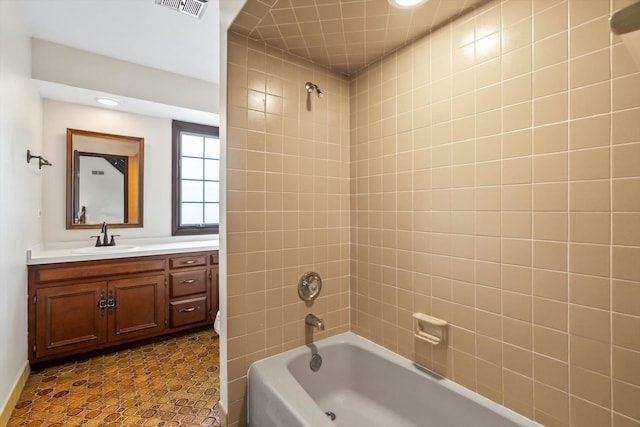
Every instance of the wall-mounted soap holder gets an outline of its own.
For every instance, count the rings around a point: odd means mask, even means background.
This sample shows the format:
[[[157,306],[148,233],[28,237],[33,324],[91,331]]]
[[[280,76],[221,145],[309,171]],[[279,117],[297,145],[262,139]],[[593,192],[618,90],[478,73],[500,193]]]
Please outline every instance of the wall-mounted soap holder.
[[[446,332],[448,323],[444,320],[421,313],[413,313],[414,325],[414,336],[419,339],[427,342],[431,344],[436,345],[446,340]]]

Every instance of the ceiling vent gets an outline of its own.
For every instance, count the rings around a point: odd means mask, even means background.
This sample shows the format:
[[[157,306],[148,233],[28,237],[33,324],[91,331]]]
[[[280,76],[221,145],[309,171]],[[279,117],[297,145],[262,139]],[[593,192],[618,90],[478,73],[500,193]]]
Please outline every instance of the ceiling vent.
[[[208,0],[155,0],[155,3],[196,18],[201,18],[206,8]]]

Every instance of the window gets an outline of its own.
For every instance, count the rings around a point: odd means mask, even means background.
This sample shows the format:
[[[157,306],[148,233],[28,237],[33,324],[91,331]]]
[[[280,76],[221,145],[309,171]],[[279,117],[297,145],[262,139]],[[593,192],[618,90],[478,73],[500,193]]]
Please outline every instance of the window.
[[[219,206],[220,152],[219,131],[217,127],[184,122],[174,120],[172,126],[173,148],[173,178],[172,201],[173,206],[172,221],[172,235],[214,234],[218,233],[219,217]]]

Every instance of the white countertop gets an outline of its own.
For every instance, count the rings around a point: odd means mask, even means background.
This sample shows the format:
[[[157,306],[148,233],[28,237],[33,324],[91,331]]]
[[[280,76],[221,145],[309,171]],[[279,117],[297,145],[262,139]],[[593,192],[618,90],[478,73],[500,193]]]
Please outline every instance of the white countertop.
[[[205,239],[192,239],[187,240],[179,238],[118,239],[115,247],[94,248],[85,241],[81,242],[70,242],[42,245],[27,250],[27,265],[46,264],[55,263],[132,257],[201,251],[219,250],[218,236],[213,237],[209,236]]]

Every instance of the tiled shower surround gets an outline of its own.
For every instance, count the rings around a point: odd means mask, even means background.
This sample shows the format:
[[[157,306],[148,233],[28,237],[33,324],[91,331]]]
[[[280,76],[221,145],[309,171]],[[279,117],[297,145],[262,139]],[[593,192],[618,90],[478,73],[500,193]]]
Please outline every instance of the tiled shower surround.
[[[229,407],[230,424],[245,416],[246,372],[251,362],[305,344],[303,320],[308,311],[325,320],[326,331],[314,334],[316,339],[349,330],[349,194],[349,89],[348,80],[307,62],[239,36],[230,35],[228,68],[227,229],[227,292]],[[302,274],[311,270],[318,272],[324,280],[321,295],[309,309],[297,296],[297,283]],[[324,94],[321,99],[305,90],[306,81],[317,84]]]
[[[231,34],[229,46],[229,165],[228,176],[229,270],[229,379],[230,425],[244,425],[245,373],[251,361],[305,343],[303,316],[309,311],[324,318],[328,330],[315,339],[349,329],[547,426],[640,427],[640,73],[620,39],[608,31],[608,16],[632,0],[511,0],[491,2],[347,78],[245,38]],[[434,348],[413,338],[412,312],[424,312],[450,321],[447,346]],[[297,299],[296,279],[309,268],[327,277],[321,298],[310,309]],[[304,82],[313,81],[325,92],[325,98],[312,97],[309,112]]]

